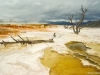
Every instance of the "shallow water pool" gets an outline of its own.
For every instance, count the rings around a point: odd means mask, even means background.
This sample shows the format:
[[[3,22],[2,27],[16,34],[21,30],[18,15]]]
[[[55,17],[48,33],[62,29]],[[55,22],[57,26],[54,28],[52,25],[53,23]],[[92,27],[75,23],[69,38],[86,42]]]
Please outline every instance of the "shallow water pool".
[[[96,67],[87,66],[83,66],[81,62],[78,58],[74,57],[72,56],[74,55],[69,54],[65,55],[61,54],[59,54],[56,52],[55,52],[51,50],[53,49],[49,48],[47,49],[46,49],[44,53],[44,57],[40,59],[42,64],[47,67],[50,68],[50,75],[91,75],[89,74],[93,75],[97,75],[97,73],[100,73],[100,71],[95,68]]]

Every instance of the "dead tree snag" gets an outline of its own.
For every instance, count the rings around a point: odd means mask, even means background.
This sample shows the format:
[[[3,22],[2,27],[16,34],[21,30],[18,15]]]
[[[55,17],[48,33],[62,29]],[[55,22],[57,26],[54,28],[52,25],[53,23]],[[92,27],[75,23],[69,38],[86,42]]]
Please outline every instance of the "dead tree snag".
[[[74,33],[77,34],[80,32],[80,27],[84,19],[85,15],[85,14],[87,11],[87,9],[84,9],[82,5],[81,8],[81,15],[80,13],[81,16],[79,21],[77,23],[77,18],[76,19],[76,23],[74,25],[73,21],[74,15],[68,14],[67,15],[70,22],[73,28]],[[76,17],[77,17],[77,13],[76,12]]]

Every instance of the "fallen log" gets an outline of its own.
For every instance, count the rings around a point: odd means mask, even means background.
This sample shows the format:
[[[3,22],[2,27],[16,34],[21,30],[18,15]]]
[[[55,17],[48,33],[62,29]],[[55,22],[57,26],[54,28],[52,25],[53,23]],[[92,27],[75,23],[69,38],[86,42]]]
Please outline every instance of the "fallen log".
[[[29,41],[28,37],[26,37],[27,39],[27,41]]]
[[[1,42],[0,43],[1,44],[13,44],[17,43],[26,44],[35,44],[44,42],[45,43],[50,42],[51,43],[55,42],[54,41],[50,39],[48,40],[35,40],[31,41],[27,40],[25,41],[26,40],[22,41],[15,42],[17,41],[11,42],[5,42],[7,41],[3,42],[5,41]]]
[[[11,35],[11,38],[15,41],[13,42],[7,42],[2,40],[2,42],[0,42],[0,44],[5,44],[3,45],[10,44],[20,43],[23,44],[35,44],[44,42],[48,42],[53,43],[53,41],[54,43],[53,38],[48,40],[29,40],[27,36],[26,38],[28,39],[26,40],[25,40],[20,36],[18,35],[19,38],[23,40],[22,41],[18,40],[17,40],[13,37]]]
[[[23,41],[24,43],[24,39],[18,35],[18,37],[20,37]]]
[[[11,36],[11,37],[14,41],[19,42],[19,41],[15,39]]]

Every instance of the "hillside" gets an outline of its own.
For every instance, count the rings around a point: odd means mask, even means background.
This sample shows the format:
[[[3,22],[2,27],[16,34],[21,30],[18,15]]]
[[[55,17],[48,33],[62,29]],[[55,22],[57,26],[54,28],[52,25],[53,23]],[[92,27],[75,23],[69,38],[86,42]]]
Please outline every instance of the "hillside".
[[[96,20],[98,21],[92,21],[82,22],[82,26],[85,27],[100,27],[100,20]],[[62,25],[71,25],[69,22],[61,21],[60,22],[58,21],[56,22],[46,22],[49,24]],[[74,24],[75,24],[75,23],[74,22]]]
[[[96,21],[91,21],[85,24],[84,25],[84,26],[89,27],[100,27],[100,20]]]

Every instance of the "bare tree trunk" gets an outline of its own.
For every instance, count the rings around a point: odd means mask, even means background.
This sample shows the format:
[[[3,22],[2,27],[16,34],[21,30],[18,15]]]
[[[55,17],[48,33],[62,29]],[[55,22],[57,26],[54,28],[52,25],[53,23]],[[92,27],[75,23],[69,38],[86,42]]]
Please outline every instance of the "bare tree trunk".
[[[78,34],[80,31],[80,26],[76,26],[76,29],[74,26],[74,30],[73,30],[75,34]]]
[[[76,25],[74,25],[74,23],[72,22],[74,15],[71,15],[69,14],[69,15],[67,15],[68,16],[68,18],[70,20],[70,22],[72,24],[73,30],[75,34],[78,34],[80,32],[80,25],[82,24],[83,20],[84,20],[85,14],[87,12],[87,9],[83,9],[83,6],[81,6],[81,11],[83,12],[81,13],[81,17],[78,23],[76,18]],[[77,13],[76,13],[76,16],[77,16]],[[75,27],[76,26],[76,27]]]
[[[72,27],[75,34],[76,32],[76,30],[74,25],[72,25]]]

